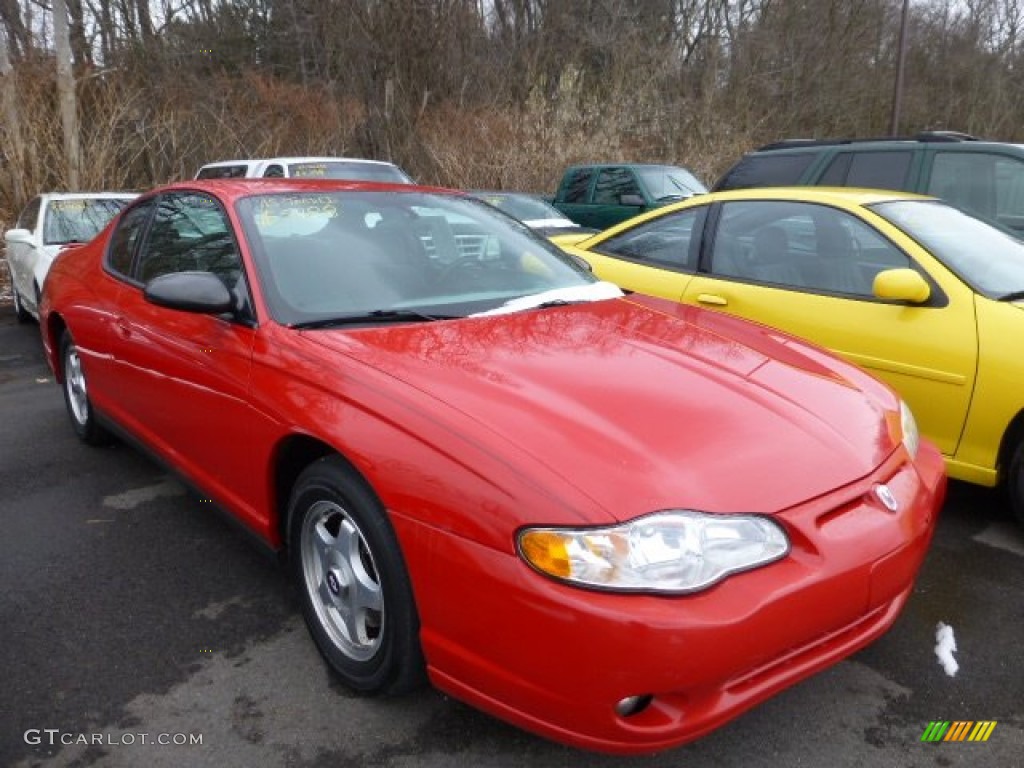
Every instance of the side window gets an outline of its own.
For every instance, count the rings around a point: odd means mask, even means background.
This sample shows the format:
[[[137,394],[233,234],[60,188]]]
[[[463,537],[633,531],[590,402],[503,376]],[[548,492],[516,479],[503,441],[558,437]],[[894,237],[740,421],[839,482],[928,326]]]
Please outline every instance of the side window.
[[[715,191],[746,188],[797,184],[804,172],[815,158],[815,153],[799,153],[775,154],[767,152],[748,155],[722,177],[714,187]]]
[[[798,267],[798,256],[807,252],[809,221],[805,205],[787,202],[760,201],[725,203],[722,208],[711,254],[711,271],[714,275],[787,287],[802,287],[802,280]]]
[[[1015,230],[1024,232],[1024,160],[1012,157],[999,156],[995,161],[996,220],[1000,223]]]
[[[16,224],[16,228],[27,229],[33,232],[36,228],[41,204],[41,197],[36,197],[25,207],[19,216]]]
[[[208,195],[195,192],[165,194],[159,199],[153,222],[139,258],[136,273],[138,280],[145,283],[160,275],[185,271],[208,271],[218,275],[230,290],[241,275],[241,259],[229,223],[218,202]]]
[[[967,211],[1017,230],[1024,230],[1024,161],[1013,157],[976,152],[964,153],[938,152],[935,157],[927,191]]]
[[[885,269],[910,266],[909,258],[869,225],[845,212],[826,206],[807,203],[777,202],[730,202],[724,205],[712,255],[712,272],[718,275],[813,292],[834,293],[867,298],[873,297],[873,281],[876,274]]]
[[[588,202],[588,195],[590,183],[593,173],[593,169],[585,168],[581,168],[571,172],[571,176],[567,181],[564,198],[564,202],[569,203],[584,203]]]
[[[627,194],[640,195],[641,191],[635,178],[630,170],[623,168],[608,168],[600,171],[597,180],[594,192],[594,204],[619,205],[621,196]]]
[[[910,259],[905,253],[865,222],[844,212],[823,206],[816,206],[811,216],[814,226],[814,260],[802,269],[807,288],[828,292],[846,294],[863,298],[873,298],[873,284],[875,276],[882,270],[911,267]]]
[[[598,250],[604,254],[679,270],[695,270],[705,215],[708,207],[701,206],[665,216],[630,229],[602,243]]]
[[[154,204],[152,200],[148,200],[128,210],[119,221],[111,237],[106,257],[107,267],[114,272],[124,276],[130,275],[132,259],[137,245],[144,230]]]
[[[912,151],[890,151],[886,152],[862,152],[852,153],[844,186],[899,190],[906,189],[906,181],[912,158]]]
[[[263,174],[263,177],[268,178],[283,178],[285,175],[283,167],[278,164],[273,164],[267,168]]]

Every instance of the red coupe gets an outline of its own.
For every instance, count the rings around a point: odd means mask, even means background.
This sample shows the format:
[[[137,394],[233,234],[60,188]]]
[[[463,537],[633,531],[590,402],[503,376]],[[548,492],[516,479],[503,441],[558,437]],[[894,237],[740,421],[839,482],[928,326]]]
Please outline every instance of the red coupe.
[[[918,435],[910,412],[886,386],[813,346],[758,325],[697,308],[621,292],[516,222],[471,198],[428,188],[286,180],[190,182],[155,190],[128,206],[93,242],[60,255],[44,287],[41,328],[50,365],[63,388],[71,423],[85,443],[100,443],[116,433],[141,444],[274,548],[286,551],[312,637],[330,667],[350,688],[367,693],[401,693],[427,678],[438,688],[521,727],[578,747],[624,753],[660,750],[699,737],[780,690],[848,656],[888,630],[909,597],[946,489],[941,456]]]

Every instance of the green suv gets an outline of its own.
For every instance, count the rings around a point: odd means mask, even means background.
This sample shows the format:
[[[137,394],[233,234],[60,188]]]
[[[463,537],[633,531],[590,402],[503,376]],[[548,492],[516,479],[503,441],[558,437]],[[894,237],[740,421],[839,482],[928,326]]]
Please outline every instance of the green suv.
[[[968,135],[954,132],[925,132],[911,138],[820,140],[795,139],[776,142],[747,153],[718,180],[712,191],[756,187],[806,185],[873,188],[910,191],[937,196],[958,207],[1018,232],[1024,232],[1024,145],[980,140]]]

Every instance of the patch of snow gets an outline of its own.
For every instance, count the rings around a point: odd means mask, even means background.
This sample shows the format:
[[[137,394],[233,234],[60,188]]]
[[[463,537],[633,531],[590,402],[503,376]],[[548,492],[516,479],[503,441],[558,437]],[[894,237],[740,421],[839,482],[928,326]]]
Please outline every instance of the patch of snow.
[[[1020,527],[1008,522],[998,522],[990,525],[981,532],[973,537],[975,541],[1019,555],[1024,556],[1024,533]]]
[[[161,482],[150,486],[129,490],[122,493],[103,497],[102,504],[107,507],[122,510],[132,509],[144,503],[152,501],[158,498],[185,495],[185,488],[175,480],[168,478]]]
[[[959,666],[953,655],[957,648],[952,627],[942,622],[938,622],[936,630],[936,642],[935,653],[946,674],[952,677],[956,675]]]

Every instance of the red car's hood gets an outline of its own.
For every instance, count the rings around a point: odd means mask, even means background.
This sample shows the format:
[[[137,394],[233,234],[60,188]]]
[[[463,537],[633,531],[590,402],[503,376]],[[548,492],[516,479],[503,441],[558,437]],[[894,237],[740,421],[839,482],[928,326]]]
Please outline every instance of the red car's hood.
[[[524,452],[592,498],[608,514],[620,520],[665,508],[774,512],[852,481],[872,471],[894,448],[883,413],[898,406],[894,396],[847,364],[768,329],[697,308],[635,297],[507,315],[359,330],[307,332],[307,338],[386,373],[485,426],[491,448],[512,462]]]

